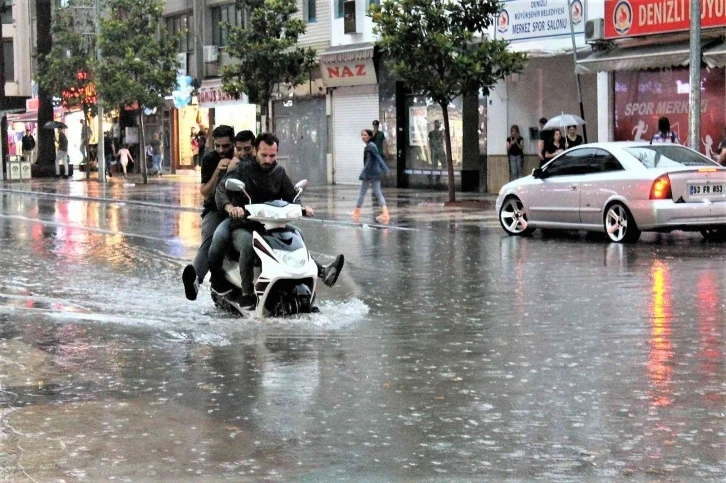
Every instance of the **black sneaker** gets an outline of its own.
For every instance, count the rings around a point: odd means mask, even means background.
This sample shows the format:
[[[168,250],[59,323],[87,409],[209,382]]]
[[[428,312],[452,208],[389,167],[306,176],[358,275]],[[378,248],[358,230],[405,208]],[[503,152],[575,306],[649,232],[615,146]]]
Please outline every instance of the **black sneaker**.
[[[324,267],[323,268],[321,276],[323,282],[326,286],[331,287],[336,283],[344,264],[344,255],[340,253],[332,263]]]
[[[186,266],[183,272],[182,278],[185,290],[185,295],[188,300],[196,300],[199,288],[199,285],[196,272],[194,266],[190,264]]]
[[[247,294],[243,294],[238,297],[237,302],[240,307],[246,309],[254,310],[257,303],[257,299],[256,295]]]

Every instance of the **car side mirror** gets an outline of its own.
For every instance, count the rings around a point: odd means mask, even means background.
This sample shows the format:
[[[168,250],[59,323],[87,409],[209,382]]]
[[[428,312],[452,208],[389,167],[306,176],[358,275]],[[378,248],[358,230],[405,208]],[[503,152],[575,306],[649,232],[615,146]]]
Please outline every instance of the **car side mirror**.
[[[239,180],[230,178],[225,181],[225,189],[229,191],[241,192],[245,192],[245,183]]]
[[[544,179],[545,177],[545,175],[542,169],[543,168],[537,167],[539,168],[535,168],[532,173],[532,176],[537,179]]]

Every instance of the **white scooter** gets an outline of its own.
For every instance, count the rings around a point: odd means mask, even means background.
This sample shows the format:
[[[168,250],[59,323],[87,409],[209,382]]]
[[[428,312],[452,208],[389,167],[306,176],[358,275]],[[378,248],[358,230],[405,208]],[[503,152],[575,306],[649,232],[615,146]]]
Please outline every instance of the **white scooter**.
[[[247,219],[257,221],[263,225],[264,230],[260,232],[253,231],[253,247],[258,259],[261,263],[261,269],[254,286],[257,303],[253,311],[239,306],[235,301],[235,296],[241,293],[241,279],[238,259],[226,255],[223,264],[226,279],[238,289],[223,297],[213,292],[213,297],[216,303],[224,308],[233,309],[245,316],[256,314],[259,317],[292,315],[318,311],[313,305],[316,290],[318,267],[310,255],[299,232],[287,224],[289,222],[303,217],[302,207],[296,203],[307,184],[307,180],[302,180],[295,185],[297,194],[292,204],[282,200],[254,204],[245,189],[245,183],[235,179],[229,179],[224,182],[226,190],[245,193],[250,203],[244,207],[248,214]]]

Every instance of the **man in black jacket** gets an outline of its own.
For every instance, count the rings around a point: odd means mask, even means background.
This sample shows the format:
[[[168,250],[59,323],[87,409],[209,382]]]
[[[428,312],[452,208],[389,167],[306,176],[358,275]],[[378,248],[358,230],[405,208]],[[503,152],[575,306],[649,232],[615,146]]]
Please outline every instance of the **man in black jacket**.
[[[272,133],[262,133],[255,139],[256,162],[239,163],[235,169],[227,174],[225,180],[231,178],[243,181],[247,192],[256,204],[281,199],[292,203],[297,193],[294,186],[282,166],[277,165],[278,140]],[[255,253],[252,244],[252,232],[260,226],[246,220],[244,207],[249,201],[244,193],[227,191],[222,180],[217,187],[215,197],[217,210],[228,213],[233,246],[240,254],[239,265],[242,282],[242,295],[239,303],[241,307],[254,307],[256,303],[253,284],[253,274]],[[215,232],[215,242],[210,249],[210,270],[212,274],[212,289],[223,278],[222,267],[223,256],[226,249],[226,240],[219,240]],[[336,282],[344,263],[344,258],[341,253],[330,265],[324,267],[318,264],[318,275],[330,287]],[[305,206],[302,211],[304,216],[310,217],[314,216],[314,210],[309,206]]]

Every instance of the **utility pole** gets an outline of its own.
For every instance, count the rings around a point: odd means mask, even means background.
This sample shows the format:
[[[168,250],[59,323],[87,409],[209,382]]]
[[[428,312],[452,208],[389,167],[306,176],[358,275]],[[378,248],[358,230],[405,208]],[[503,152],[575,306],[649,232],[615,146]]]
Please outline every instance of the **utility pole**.
[[[700,129],[701,99],[701,88],[700,84],[701,72],[701,0],[691,0],[690,13],[690,34],[689,82],[690,86],[689,99],[689,147],[700,152],[700,143],[701,133]]]
[[[573,53],[573,58],[575,70],[577,66],[577,55],[572,10],[572,5],[570,0],[568,0],[567,4],[571,34]],[[580,116],[583,120],[585,119],[584,108],[582,99],[580,74],[576,72],[575,74],[578,99],[579,104]],[[584,144],[588,142],[586,127],[584,123],[582,126]]]
[[[106,169],[105,148],[105,141],[103,127],[103,109],[97,86],[98,80],[98,76],[94,76],[93,82],[96,84],[96,94],[97,116],[98,128],[97,126],[98,140],[97,147],[98,171],[99,183],[106,183]],[[97,59],[100,63],[101,58],[100,39],[101,32],[100,29],[100,21],[101,11],[100,0],[95,0],[95,42]]]
[[[12,5],[12,0],[0,0],[0,134],[1,138],[0,147],[0,180],[4,179],[5,167],[5,157],[8,152],[9,147],[7,141],[7,115],[5,111],[7,105],[8,105],[5,93],[5,72],[4,67],[5,63],[4,56],[4,45],[2,45],[2,16]]]

